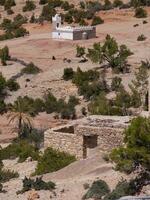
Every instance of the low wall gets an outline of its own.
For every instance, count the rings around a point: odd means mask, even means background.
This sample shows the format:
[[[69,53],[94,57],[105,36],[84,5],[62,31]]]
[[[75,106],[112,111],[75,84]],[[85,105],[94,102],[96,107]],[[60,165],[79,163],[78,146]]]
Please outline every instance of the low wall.
[[[67,152],[73,155],[74,155],[79,159],[83,157],[83,137],[80,135],[77,136],[77,135],[70,133],[58,132],[51,130],[47,130],[44,134],[44,148],[51,147],[57,149],[61,151]]]

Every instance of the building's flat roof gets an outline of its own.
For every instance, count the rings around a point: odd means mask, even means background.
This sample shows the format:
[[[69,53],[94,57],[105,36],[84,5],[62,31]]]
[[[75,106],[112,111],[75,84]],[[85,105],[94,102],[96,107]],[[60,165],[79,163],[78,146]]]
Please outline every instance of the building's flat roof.
[[[61,27],[56,27],[56,31],[61,31],[65,32],[63,31],[70,32],[84,31],[90,30],[93,30],[94,27],[92,26],[80,26],[76,27],[68,26],[63,26]]]
[[[128,116],[110,116],[96,115],[92,115],[86,118],[81,119],[81,122],[78,124],[83,126],[100,127],[113,127],[120,128],[118,127],[124,128],[128,126],[132,118]]]

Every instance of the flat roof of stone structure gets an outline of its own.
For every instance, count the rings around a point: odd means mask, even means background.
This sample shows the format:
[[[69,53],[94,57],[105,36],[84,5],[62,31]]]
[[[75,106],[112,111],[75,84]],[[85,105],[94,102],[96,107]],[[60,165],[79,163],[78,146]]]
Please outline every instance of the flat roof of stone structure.
[[[134,117],[128,116],[112,116],[94,115],[90,115],[92,116],[84,117],[85,118],[75,120],[68,122],[68,124],[57,127],[52,128],[51,130],[54,131],[58,131],[58,130],[72,126],[86,127],[97,128],[103,127],[110,128],[120,128],[122,129],[128,127],[128,124],[129,126],[131,119]]]
[[[126,128],[129,124],[132,118],[133,117],[125,116],[111,116],[95,115],[91,115],[91,116],[84,118],[81,121],[80,125],[85,126],[102,127],[107,127],[122,128]]]

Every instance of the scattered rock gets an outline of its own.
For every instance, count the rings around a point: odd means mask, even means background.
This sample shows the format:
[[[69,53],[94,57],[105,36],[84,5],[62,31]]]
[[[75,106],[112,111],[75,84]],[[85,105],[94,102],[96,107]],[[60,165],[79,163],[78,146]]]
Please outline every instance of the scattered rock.
[[[31,190],[29,193],[28,198],[26,199],[31,200],[35,200],[40,198],[39,194],[34,190]]]
[[[28,157],[26,160],[26,162],[30,162],[33,161],[32,157]]]

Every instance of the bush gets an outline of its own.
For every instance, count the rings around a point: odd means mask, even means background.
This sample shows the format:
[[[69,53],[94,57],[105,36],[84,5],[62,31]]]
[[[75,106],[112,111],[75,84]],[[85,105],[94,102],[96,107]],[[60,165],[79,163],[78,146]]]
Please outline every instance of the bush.
[[[90,25],[95,26],[101,24],[105,23],[103,22],[105,21],[98,16],[94,16],[93,21],[92,19],[92,24]]]
[[[35,181],[29,178],[25,177],[23,180],[23,188],[22,190],[17,192],[17,194],[21,194],[19,193],[23,194],[23,193],[28,191],[32,189],[39,190],[49,190],[51,191],[55,189],[55,183],[51,182],[52,181],[46,182],[44,182],[40,176],[38,179],[38,176],[35,180]]]
[[[6,87],[6,80],[0,72],[0,94],[1,96],[3,92]]]
[[[0,182],[0,193],[6,192],[3,190],[3,186]]]
[[[53,17],[56,13],[56,10],[54,9],[50,3],[46,4],[48,5],[43,6],[42,12],[40,18],[42,17],[42,20],[46,20],[51,21],[52,19],[52,15]]]
[[[1,149],[0,152],[0,160],[9,159],[13,159],[19,157],[19,162],[21,162],[25,161],[28,157],[32,157],[32,159],[36,160],[40,157],[39,156],[37,149],[33,146],[28,143],[29,142],[24,141],[20,141],[18,142],[14,142],[5,148]]]
[[[104,199],[105,200],[115,200],[121,198],[121,197],[131,195],[133,192],[131,188],[129,183],[127,181],[123,180],[124,181],[120,181],[117,185],[115,189],[110,193],[105,196]]]
[[[110,157],[116,164],[116,166],[117,170],[124,171],[127,173],[130,173],[137,169],[138,166],[142,166],[143,168],[142,170],[148,171],[150,170],[149,165],[150,167],[149,155],[150,135],[150,119],[148,118],[138,117],[134,119],[131,122],[130,126],[125,130],[124,134],[125,136],[124,141],[125,143],[125,147],[121,147],[117,149],[114,149],[110,155]]]
[[[4,4],[4,8],[5,10],[12,9],[10,8],[16,5],[15,0],[6,0]]]
[[[3,99],[0,99],[0,114],[4,114],[7,110],[7,107]]]
[[[22,69],[22,73],[29,74],[36,74],[40,72],[40,69],[36,66],[35,66],[33,62],[32,62],[27,65],[29,66],[26,66],[26,67]]]
[[[62,108],[61,112],[60,112],[62,120],[63,119],[68,119],[66,120],[72,119],[76,119],[76,115],[75,108],[71,106],[64,106],[66,107]]]
[[[104,1],[103,10],[109,10],[113,8],[113,6],[110,0],[106,0]]]
[[[138,36],[137,41],[142,41],[146,40],[146,37],[142,34]]]
[[[65,68],[64,71],[63,78],[66,82],[67,81],[73,78],[74,74],[74,72],[72,68]]]
[[[147,16],[147,11],[141,7],[139,7],[135,9],[135,17],[140,18],[146,18]]]
[[[10,15],[14,14],[14,11],[12,9],[8,9],[7,12],[8,15]]]
[[[23,8],[23,12],[31,11],[35,9],[36,7],[36,6],[32,0],[27,0],[26,3],[26,4]]]
[[[10,59],[9,50],[8,46],[3,47],[5,48],[0,49],[0,56],[1,62],[3,66],[7,65],[6,61]]]
[[[44,153],[40,158],[38,162],[37,169],[36,167],[35,174],[38,175],[43,174],[56,171],[61,169],[70,164],[76,160],[74,156],[68,154],[68,153],[57,151],[59,150],[55,150],[51,148],[47,148],[44,152]]]
[[[20,25],[27,23],[28,20],[27,17],[22,16],[21,14],[17,14],[14,18],[14,23],[15,25],[20,27]]]
[[[14,80],[13,79],[9,79],[7,82],[7,87],[8,87],[10,91],[17,91],[20,87],[18,83]]]
[[[20,177],[19,176],[19,174],[18,173],[13,171],[0,169],[0,183],[9,181],[11,179]]]
[[[66,13],[64,16],[64,21],[70,24],[73,23],[73,18],[71,14],[70,13]]]
[[[123,6],[123,2],[120,0],[114,0],[113,4],[115,8],[116,7],[122,7]]]
[[[48,0],[40,0],[39,4],[42,5],[46,4],[47,2],[48,4]]]
[[[45,109],[47,113],[51,113],[56,111],[57,109],[57,100],[55,96],[51,93],[50,92],[46,95],[45,95],[44,99],[45,103]]]
[[[29,34],[29,33],[26,29],[22,27],[22,24],[27,22],[27,18],[22,16],[23,15],[18,14],[14,19],[14,21],[12,21],[8,19],[3,19],[3,21],[1,25],[2,29],[6,32],[4,34],[0,35],[0,40],[5,40],[14,38],[18,37],[22,37]]]
[[[42,142],[43,144],[44,138],[44,130],[41,130],[33,128],[31,131],[28,127],[29,126],[24,126],[22,129],[21,139],[28,141],[28,143],[34,145],[36,149],[40,149]]]
[[[100,199],[109,192],[110,192],[110,190],[106,182],[102,180],[96,180],[98,181],[94,181],[92,185],[85,195],[84,195],[82,199],[87,199],[91,198],[96,199]]]
[[[74,75],[72,82],[78,86],[82,85],[84,82],[90,82],[98,80],[100,75],[98,71],[94,70],[89,70],[84,72],[79,68],[78,68],[76,73]]]
[[[121,78],[116,76],[116,78],[115,76],[112,80],[111,87],[112,91],[117,91],[122,87],[123,87],[121,83],[122,81],[122,79]]]

